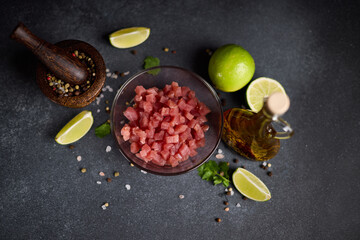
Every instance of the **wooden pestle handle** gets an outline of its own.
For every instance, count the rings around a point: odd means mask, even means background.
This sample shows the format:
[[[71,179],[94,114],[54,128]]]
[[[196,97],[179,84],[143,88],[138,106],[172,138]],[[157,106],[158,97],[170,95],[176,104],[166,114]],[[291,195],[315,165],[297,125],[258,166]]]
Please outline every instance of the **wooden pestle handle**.
[[[63,49],[47,42],[35,36],[28,28],[27,29],[21,21],[12,33],[10,37],[18,42],[23,44],[33,52],[37,57],[56,77],[65,81],[72,84],[78,85],[86,81],[89,74],[86,65],[81,62],[75,57],[72,56]]]

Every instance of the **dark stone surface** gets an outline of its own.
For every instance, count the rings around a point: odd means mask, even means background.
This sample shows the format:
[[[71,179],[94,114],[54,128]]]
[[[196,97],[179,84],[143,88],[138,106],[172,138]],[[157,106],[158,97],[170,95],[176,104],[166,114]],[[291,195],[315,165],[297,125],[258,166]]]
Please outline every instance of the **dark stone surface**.
[[[81,1],[8,1],[1,6],[0,79],[1,83],[0,146],[0,239],[357,239],[360,233],[359,174],[360,80],[360,34],[359,1]],[[111,136],[99,140],[94,134],[94,127],[107,120],[105,100],[112,101],[116,90],[128,77],[107,80],[105,85],[111,86],[115,92],[104,92],[105,97],[98,106],[95,102],[84,109],[93,111],[95,121],[90,133],[76,143],[73,150],[55,143],[54,137],[61,127],[79,111],[54,104],[43,95],[35,82],[35,58],[24,47],[7,37],[20,19],[36,34],[52,43],[67,39],[77,39],[85,41],[96,47],[102,55],[108,68],[112,71],[135,73],[141,69],[144,57],[150,55],[159,57],[163,65],[177,65],[192,70],[207,79],[207,65],[209,57],[205,53],[206,48],[214,49],[226,43],[240,44],[252,54],[256,63],[255,77],[265,76],[280,80],[292,100],[290,110],[284,117],[297,130],[293,138],[282,142],[282,150],[272,161],[274,175],[270,178],[256,163],[240,158],[238,165],[231,162],[235,155],[221,143],[221,146],[232,169],[243,165],[262,179],[271,190],[273,198],[265,203],[241,200],[239,192],[229,198],[230,212],[223,211],[223,188],[201,180],[195,171],[180,176],[165,177],[141,173],[138,169],[132,168],[116,149]],[[132,55],[129,50],[114,49],[107,40],[108,34],[122,27],[146,26],[151,28],[150,39],[136,48],[138,55]],[[220,93],[229,103],[226,108],[245,105],[243,91],[235,93]],[[120,176],[109,183],[97,174],[102,170],[108,175],[119,170]],[[162,52],[163,46],[176,50],[176,54]],[[100,207],[105,201],[111,204],[105,212]],[[104,152],[107,145],[114,147],[110,153]],[[88,168],[86,174],[79,173],[82,167]],[[125,189],[125,184],[131,184],[130,192]],[[214,222],[217,217],[223,218],[221,223]],[[82,156],[82,162],[75,160],[78,155]],[[179,194],[186,195],[183,200],[178,199]],[[240,201],[241,208],[234,207]],[[95,183],[101,179],[101,186]]]

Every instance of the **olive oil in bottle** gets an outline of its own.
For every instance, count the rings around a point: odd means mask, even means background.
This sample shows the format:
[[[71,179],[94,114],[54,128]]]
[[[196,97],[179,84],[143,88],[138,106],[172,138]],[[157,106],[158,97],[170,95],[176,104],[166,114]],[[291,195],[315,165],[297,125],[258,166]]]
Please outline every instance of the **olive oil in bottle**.
[[[279,117],[287,111],[290,105],[289,97],[281,92],[273,94],[264,100],[264,106],[257,114],[249,110],[238,108],[233,108],[224,112],[224,127],[222,136],[222,140],[234,150],[244,157],[254,160],[265,161],[274,157],[278,152],[280,148],[280,139],[285,139],[289,138],[293,135],[293,131],[288,123]],[[278,123],[283,128],[284,132],[277,132],[271,124],[275,122]]]

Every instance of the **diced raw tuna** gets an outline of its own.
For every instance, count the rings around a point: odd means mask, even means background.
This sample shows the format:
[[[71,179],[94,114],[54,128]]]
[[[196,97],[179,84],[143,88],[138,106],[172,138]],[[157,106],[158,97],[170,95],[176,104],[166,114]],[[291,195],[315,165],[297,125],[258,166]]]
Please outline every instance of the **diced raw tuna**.
[[[125,113],[123,113],[126,118],[130,121],[134,121],[138,120],[138,113],[133,107],[129,107],[123,112]]]
[[[196,148],[205,146],[205,137],[204,132],[209,131],[209,126],[204,124],[208,119],[204,116],[210,112],[205,104],[200,102],[195,96],[195,92],[186,87],[180,87],[175,81],[170,85],[166,85],[162,91],[155,87],[148,89],[138,85],[135,89],[136,94],[135,98],[135,103],[133,107],[128,107],[124,112],[125,117],[130,121],[121,128],[121,135],[124,141],[130,141],[130,151],[138,157],[146,162],[151,162],[159,166],[170,165],[174,167],[180,163],[197,154]]]
[[[123,137],[124,141],[128,141],[130,139],[131,131],[130,133],[131,129],[130,126],[127,124],[125,124],[121,130],[121,134]]]
[[[179,135],[175,135],[171,136],[165,137],[165,142],[168,143],[178,143],[179,141]]]
[[[130,146],[130,151],[135,154],[135,153],[139,152],[140,148],[140,145],[136,142],[132,142]]]

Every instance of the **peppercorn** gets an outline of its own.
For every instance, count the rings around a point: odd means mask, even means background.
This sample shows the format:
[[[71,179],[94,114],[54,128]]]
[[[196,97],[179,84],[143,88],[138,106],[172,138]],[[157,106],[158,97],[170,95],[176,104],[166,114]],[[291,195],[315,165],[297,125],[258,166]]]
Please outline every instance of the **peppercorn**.
[[[169,51],[169,48],[163,48],[164,51],[167,52]]]
[[[111,178],[107,178],[106,180],[107,182],[111,182],[113,180]]]
[[[229,211],[229,207],[227,207],[223,209],[226,211]]]
[[[221,222],[222,221],[221,218],[216,218],[216,220],[215,218],[216,222]]]
[[[238,163],[240,161],[238,159],[234,159],[233,161],[234,163]]]
[[[247,197],[243,196],[242,198],[243,200],[247,200]]]
[[[231,192],[229,191],[225,193],[227,194],[225,195],[231,195]]]
[[[121,74],[120,72],[120,76],[123,77],[126,75],[122,72]]]
[[[267,175],[271,177],[273,175],[271,171],[267,172]]]
[[[69,145],[69,149],[74,149],[76,147],[73,145]]]
[[[224,205],[229,205],[228,201],[224,201]]]
[[[109,101],[107,100],[106,99],[105,104],[109,104]]]
[[[136,56],[137,52],[136,50],[132,50],[131,52],[134,56],[135,54]]]
[[[171,53],[176,54],[176,51],[174,50],[172,50]]]
[[[119,176],[119,172],[115,171],[117,172],[114,172],[114,177],[118,177]]]
[[[241,168],[245,169],[245,166],[242,165]]]
[[[80,172],[81,171],[83,173],[85,173],[87,171],[86,168],[81,168]]]

